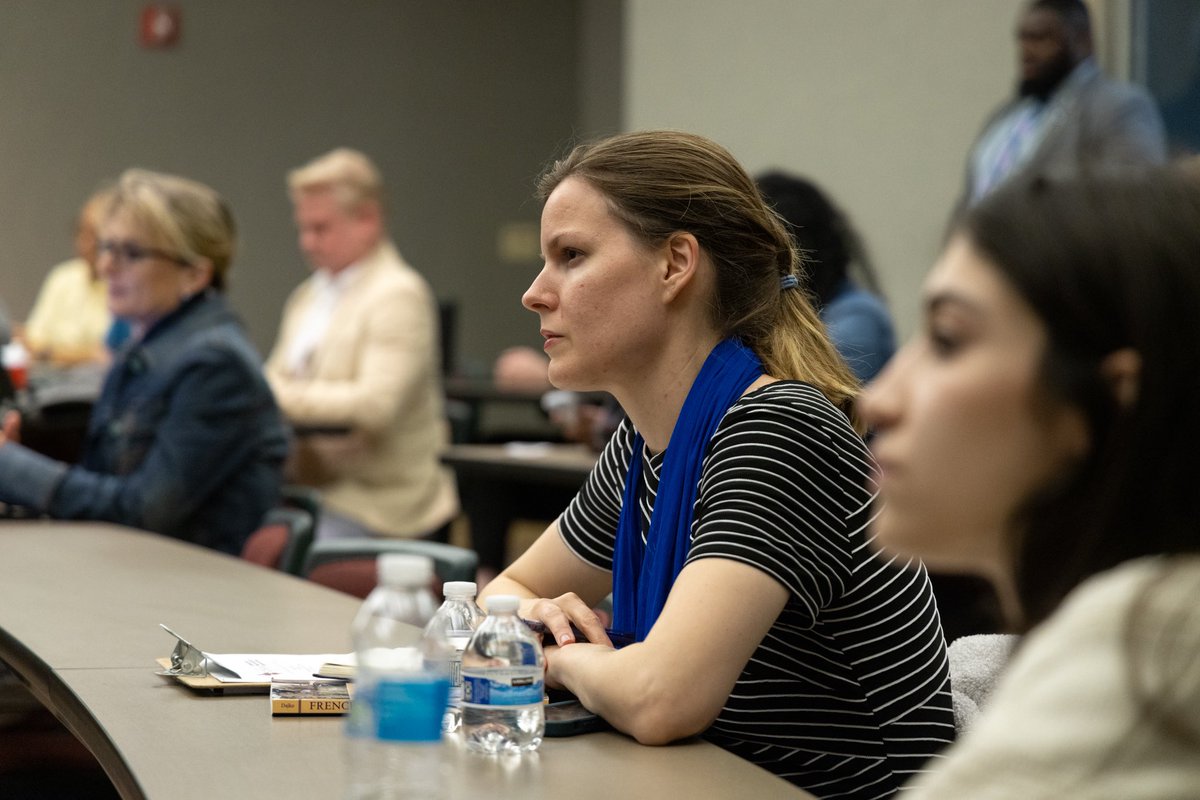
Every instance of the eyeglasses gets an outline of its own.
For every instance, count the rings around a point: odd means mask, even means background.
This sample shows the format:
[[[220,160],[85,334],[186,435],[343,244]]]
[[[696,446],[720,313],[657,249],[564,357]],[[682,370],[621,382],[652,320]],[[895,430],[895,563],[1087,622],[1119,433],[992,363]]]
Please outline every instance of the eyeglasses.
[[[111,256],[117,264],[125,266],[151,258],[156,258],[172,262],[180,266],[191,266],[192,262],[177,254],[170,253],[160,249],[142,246],[129,241],[102,240],[97,243],[97,253],[101,256]]]

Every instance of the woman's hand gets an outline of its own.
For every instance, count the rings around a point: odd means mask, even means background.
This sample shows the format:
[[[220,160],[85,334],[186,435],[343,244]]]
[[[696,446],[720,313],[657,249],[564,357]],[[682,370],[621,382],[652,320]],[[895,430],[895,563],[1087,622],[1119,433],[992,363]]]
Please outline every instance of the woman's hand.
[[[556,645],[543,645],[544,663],[544,674],[546,686],[551,689],[562,690],[566,688],[551,670],[552,659],[557,659],[557,653],[562,649]]]
[[[612,648],[612,644],[605,630],[604,623],[594,610],[575,593],[569,592],[554,598],[538,598],[523,604],[522,613],[525,618],[542,622],[552,636],[555,643],[560,646],[577,643],[577,638],[572,623],[588,642]]]
[[[611,573],[591,565],[569,550],[561,539],[555,522],[512,564],[486,586],[479,596],[481,606],[485,605],[486,598],[498,594],[509,594],[522,598],[520,613],[526,619],[543,623],[557,645],[575,643],[577,633],[571,629],[572,622],[587,640],[609,644],[604,622],[591,607],[611,591]]]
[[[616,652],[611,646],[607,646],[585,642],[579,642],[568,647],[549,645],[544,648],[545,658],[545,681],[548,687],[570,691],[571,687],[567,685],[566,677],[571,671],[570,664],[593,657],[599,653],[612,653]]]
[[[20,413],[14,410],[9,410],[4,415],[0,429],[0,447],[9,442],[20,443]]]

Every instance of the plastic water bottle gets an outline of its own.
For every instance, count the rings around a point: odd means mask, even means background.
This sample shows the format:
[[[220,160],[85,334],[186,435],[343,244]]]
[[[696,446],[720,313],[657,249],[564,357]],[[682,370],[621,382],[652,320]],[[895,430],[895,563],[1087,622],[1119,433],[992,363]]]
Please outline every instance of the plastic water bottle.
[[[355,689],[347,724],[347,799],[355,800],[442,800],[446,796],[446,756],[441,739],[441,726],[450,684],[447,668],[451,644],[435,630],[426,635],[422,630],[434,613],[435,602],[429,588],[433,567],[428,557],[386,553],[377,559],[378,583],[355,617],[351,631],[357,660]]]
[[[462,679],[461,674],[462,656],[470,638],[486,617],[475,602],[477,588],[475,582],[457,581],[443,584],[444,601],[426,627],[426,635],[434,635],[447,639],[452,647],[448,669],[451,682],[450,694],[446,712],[443,721],[443,732],[453,732],[457,730],[461,722]]]
[[[543,739],[545,724],[543,700],[545,662],[540,640],[516,614],[519,603],[517,596],[497,595],[487,599],[489,615],[471,638],[463,655],[462,666],[463,686],[462,727],[467,747],[474,751],[489,754],[517,753],[535,750]]]

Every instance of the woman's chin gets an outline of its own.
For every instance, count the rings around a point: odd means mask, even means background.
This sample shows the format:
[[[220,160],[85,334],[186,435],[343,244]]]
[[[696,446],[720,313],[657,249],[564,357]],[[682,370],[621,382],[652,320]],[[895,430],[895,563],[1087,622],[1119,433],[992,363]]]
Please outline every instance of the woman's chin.
[[[560,364],[557,364],[552,360],[547,373],[547,377],[550,384],[556,389],[567,391],[586,391],[587,389],[582,386],[578,376],[569,369]]]

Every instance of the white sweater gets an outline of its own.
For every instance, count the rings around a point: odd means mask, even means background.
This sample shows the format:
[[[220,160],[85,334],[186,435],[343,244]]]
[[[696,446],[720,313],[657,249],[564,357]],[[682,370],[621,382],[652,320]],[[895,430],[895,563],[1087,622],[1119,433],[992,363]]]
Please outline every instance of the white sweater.
[[[1139,559],[1092,578],[1072,593],[1052,618],[1032,632],[1017,652],[977,724],[928,771],[916,779],[900,794],[906,800],[1064,800],[1131,800],[1200,798],[1200,557]],[[1132,687],[1144,686],[1147,697],[1169,709],[1191,734],[1183,739],[1170,733],[1160,719],[1145,715]]]

